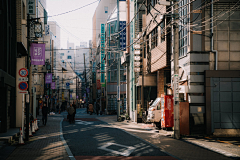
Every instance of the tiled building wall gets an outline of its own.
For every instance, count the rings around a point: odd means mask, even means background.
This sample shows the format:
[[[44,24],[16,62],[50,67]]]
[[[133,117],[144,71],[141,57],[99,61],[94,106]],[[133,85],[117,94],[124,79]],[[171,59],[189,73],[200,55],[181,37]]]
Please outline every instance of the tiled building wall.
[[[236,0],[232,1],[225,0],[214,4],[214,12],[213,17],[218,16],[217,20],[215,21],[213,25],[214,29],[213,33],[214,45],[214,50],[218,50],[218,70],[239,70],[240,66],[240,27],[239,29],[240,21],[240,10],[238,6],[233,7],[237,2]],[[211,40],[210,38],[205,36],[205,48],[206,52],[211,50],[210,46]],[[205,19],[209,19],[210,17],[210,13],[209,15],[210,8],[205,9]],[[206,25],[205,31],[205,35],[210,35],[210,26]],[[209,63],[211,67],[212,70],[214,66],[210,64],[212,63],[216,62],[212,54],[211,59],[214,61]],[[231,12],[227,11],[231,9],[232,10]],[[224,8],[224,12],[220,12],[223,10]]]
[[[164,70],[159,70],[157,73],[157,97],[161,97],[161,94],[164,94]]]
[[[22,42],[25,47],[27,48],[27,26],[26,28],[27,22],[26,5],[26,0],[16,0],[16,20],[17,36],[17,42]]]

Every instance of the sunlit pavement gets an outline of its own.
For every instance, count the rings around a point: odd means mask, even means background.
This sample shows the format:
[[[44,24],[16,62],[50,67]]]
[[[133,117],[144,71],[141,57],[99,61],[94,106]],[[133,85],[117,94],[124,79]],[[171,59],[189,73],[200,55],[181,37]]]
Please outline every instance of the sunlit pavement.
[[[60,123],[62,120],[62,115],[55,115],[53,116],[49,116],[48,119],[46,126],[42,125],[41,121],[40,120],[39,130],[33,135],[34,136],[29,138],[29,142],[25,142],[25,144],[23,145],[17,145],[16,148],[7,159],[8,160],[46,160],[46,159],[50,160],[54,160],[69,159],[68,155],[62,141],[60,137],[61,133],[60,132]],[[39,120],[40,119],[42,117],[38,116]]]

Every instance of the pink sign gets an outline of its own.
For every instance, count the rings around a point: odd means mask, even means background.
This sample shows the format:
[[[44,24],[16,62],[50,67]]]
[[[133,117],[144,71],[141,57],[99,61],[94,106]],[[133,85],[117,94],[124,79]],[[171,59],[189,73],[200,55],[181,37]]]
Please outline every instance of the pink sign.
[[[45,44],[32,43],[31,46],[30,50],[31,52],[31,64],[34,65],[45,65]]]
[[[55,89],[55,82],[52,82],[51,85],[51,89]]]

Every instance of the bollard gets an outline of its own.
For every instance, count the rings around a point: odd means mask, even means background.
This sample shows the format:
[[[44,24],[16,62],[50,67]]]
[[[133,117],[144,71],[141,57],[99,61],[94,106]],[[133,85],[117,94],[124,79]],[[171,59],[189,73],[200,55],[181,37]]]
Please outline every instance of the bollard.
[[[20,128],[19,143],[20,144],[25,144],[23,139],[23,135],[22,128]]]
[[[29,122],[29,137],[33,137],[31,127]]]
[[[34,135],[35,131],[34,122],[32,120],[32,132]]]
[[[37,118],[36,121],[36,129],[39,130]]]
[[[35,118],[34,120],[34,125],[35,131],[37,131],[36,120]]]

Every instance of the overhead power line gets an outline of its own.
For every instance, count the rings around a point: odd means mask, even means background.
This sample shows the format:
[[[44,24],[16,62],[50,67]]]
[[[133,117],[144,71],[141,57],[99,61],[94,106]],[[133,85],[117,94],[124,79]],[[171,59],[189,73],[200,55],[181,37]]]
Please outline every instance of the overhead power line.
[[[72,10],[62,13],[50,16],[47,17],[53,17],[62,15],[70,13],[78,10],[84,8],[97,2],[99,2],[99,0],[95,1],[91,3],[88,4],[76,9]],[[42,18],[42,17],[41,16],[41,18]]]

